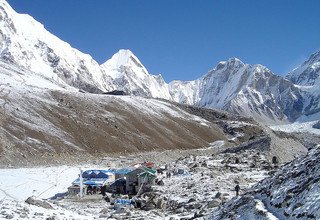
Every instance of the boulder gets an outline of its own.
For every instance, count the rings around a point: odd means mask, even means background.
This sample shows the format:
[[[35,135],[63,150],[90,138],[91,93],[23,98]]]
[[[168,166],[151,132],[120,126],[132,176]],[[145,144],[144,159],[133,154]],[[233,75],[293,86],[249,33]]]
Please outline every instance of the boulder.
[[[164,209],[165,207],[165,203],[163,199],[158,199],[156,207],[158,209]]]
[[[320,121],[319,121],[312,126],[312,127],[316,129],[320,129]]]
[[[162,186],[164,185],[164,181],[161,179],[157,181],[156,184]]]
[[[99,213],[103,214],[107,214],[111,212],[110,211],[108,208],[103,208]]]
[[[56,216],[49,216],[51,217],[47,217],[46,220],[56,220],[60,219]]]
[[[219,192],[217,192],[215,196],[215,198],[218,198],[216,199],[221,198],[222,194]]]
[[[54,209],[48,202],[36,199],[34,197],[31,197],[27,198],[27,200],[25,200],[26,203],[31,205],[35,205],[39,207],[42,207],[46,209]]]
[[[156,207],[152,202],[148,202],[145,204],[146,205],[141,208],[141,209],[145,211],[149,211],[155,209]]]
[[[7,219],[13,219],[15,217],[11,214],[8,214],[4,217]]]
[[[210,208],[218,207],[221,203],[222,202],[218,199],[213,199],[215,200],[212,200],[207,203],[207,207]]]
[[[181,207],[177,209],[176,208],[175,213],[183,213],[185,211],[183,207]]]

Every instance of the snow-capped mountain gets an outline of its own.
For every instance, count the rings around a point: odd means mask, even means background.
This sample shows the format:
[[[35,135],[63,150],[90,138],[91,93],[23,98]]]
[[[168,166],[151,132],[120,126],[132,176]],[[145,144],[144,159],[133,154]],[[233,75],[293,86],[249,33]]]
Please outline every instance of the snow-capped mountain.
[[[308,60],[307,60],[298,67],[293,70],[287,74],[286,78],[291,81],[295,84],[303,86],[311,86],[320,85],[320,51],[316,51],[318,52],[313,53]]]
[[[304,115],[297,120],[301,121],[316,120],[320,118],[320,51],[317,51],[308,58],[310,59],[307,60],[298,67],[286,75],[286,78],[299,86],[303,94],[305,103],[303,111]]]
[[[92,93],[98,93],[115,90],[124,90],[128,93],[143,96],[171,99],[168,88],[161,75],[156,76],[150,75],[146,69],[132,52],[128,50],[121,50],[101,66],[89,55],[81,52],[73,48],[68,44],[47,31],[44,26],[28,15],[16,13],[5,0],[0,0],[0,58],[9,62],[16,64],[57,82],[67,84]]]
[[[188,103],[203,107],[216,108],[243,115],[252,116],[256,119],[269,123],[280,122],[292,121],[301,115],[302,105],[300,90],[287,80],[275,75],[268,69],[261,65],[253,65],[245,64],[237,58],[232,58],[227,61],[223,61],[201,78],[195,81],[183,82],[176,81],[170,84],[170,89],[176,93],[173,97],[175,101]]]
[[[161,75],[156,76],[149,74],[147,70],[135,55],[129,50],[121,50],[112,56],[113,57],[101,65],[101,69],[111,77],[113,83],[117,90],[122,90],[129,94],[140,96],[144,96],[158,98],[163,98],[171,100],[171,95],[170,95],[168,86],[165,82]]]
[[[84,54],[73,48],[67,43],[61,40],[47,31],[44,26],[28,15],[16,13],[5,0],[0,0],[0,36],[1,40],[0,53],[0,58],[7,61],[17,64],[43,76],[52,79],[57,82],[61,82],[92,92],[97,92],[103,89],[112,88],[110,81],[106,75],[102,73],[98,63],[93,60],[91,56]]]
[[[135,55],[129,50],[121,50],[100,66],[90,55],[79,51],[47,31],[44,26],[28,15],[16,13],[5,0],[0,0],[0,59],[23,67],[66,88],[74,87],[92,93],[100,93],[121,90],[128,94],[147,97],[162,98],[182,103],[204,107],[221,109],[246,116],[253,117],[258,120],[270,124],[287,122],[303,119],[308,120],[312,117],[320,116],[319,66],[320,52],[314,54],[305,62],[287,76],[292,82],[274,74],[268,69],[261,65],[248,65],[235,58],[220,62],[215,68],[199,79],[192,81],[174,81],[168,84],[164,80],[161,75],[151,75]]]

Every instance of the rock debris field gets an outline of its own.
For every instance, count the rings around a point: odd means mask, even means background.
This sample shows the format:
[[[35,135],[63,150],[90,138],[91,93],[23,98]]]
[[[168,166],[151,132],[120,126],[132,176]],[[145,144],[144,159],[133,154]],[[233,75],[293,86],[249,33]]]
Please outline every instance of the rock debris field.
[[[206,219],[214,212],[219,210],[219,206],[226,203],[236,196],[235,187],[238,183],[241,189],[240,194],[244,193],[249,187],[273,173],[276,167],[261,153],[254,151],[248,151],[236,154],[232,153],[210,154],[201,153],[196,154],[188,154],[162,164],[156,164],[162,166],[167,165],[167,169],[162,174],[158,174],[159,184],[154,186],[152,192],[145,193],[140,196],[143,205],[139,208],[126,206],[115,211],[113,204],[104,200],[101,194],[95,195],[88,195],[81,199],[77,197],[69,197],[64,194],[78,174],[78,167],[73,166],[9,169],[0,169],[0,218],[9,219],[135,219]],[[128,156],[117,158],[106,158],[104,166],[125,166],[138,160]],[[80,166],[90,168],[110,168],[108,167],[101,167],[93,163]],[[171,177],[166,176],[170,171]]]

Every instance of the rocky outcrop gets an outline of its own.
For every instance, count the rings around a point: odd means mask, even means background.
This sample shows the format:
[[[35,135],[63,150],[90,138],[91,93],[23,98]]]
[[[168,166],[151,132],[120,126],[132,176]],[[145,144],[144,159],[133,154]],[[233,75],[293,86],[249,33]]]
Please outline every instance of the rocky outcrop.
[[[54,209],[51,204],[45,201],[37,199],[33,197],[30,197],[28,198],[24,201],[28,204],[37,206],[47,209]]]
[[[319,190],[320,172],[320,146],[310,151],[307,156],[295,160],[284,166],[271,177],[265,179],[255,185],[243,195],[241,197],[232,199],[231,201],[227,203],[216,213],[214,213],[212,219],[240,219],[240,215],[242,218],[261,219],[271,219],[267,217],[275,217],[279,219],[320,219],[320,202],[318,194]]]
[[[320,129],[320,121],[319,121],[315,123],[312,127],[318,129]]]

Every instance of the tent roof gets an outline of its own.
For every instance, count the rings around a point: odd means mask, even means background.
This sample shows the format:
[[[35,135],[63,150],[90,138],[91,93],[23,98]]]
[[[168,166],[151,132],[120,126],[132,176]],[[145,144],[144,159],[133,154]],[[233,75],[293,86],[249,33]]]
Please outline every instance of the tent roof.
[[[83,172],[82,177],[85,178],[109,178],[109,174],[112,173],[110,170],[87,170]]]

